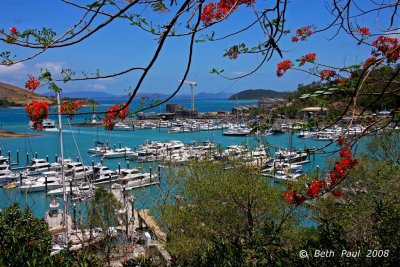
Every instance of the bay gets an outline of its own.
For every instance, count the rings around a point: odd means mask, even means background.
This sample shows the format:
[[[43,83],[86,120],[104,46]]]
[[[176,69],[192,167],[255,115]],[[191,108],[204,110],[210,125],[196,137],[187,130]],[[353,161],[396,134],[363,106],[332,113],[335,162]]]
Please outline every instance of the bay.
[[[326,144],[326,141],[318,141],[298,138],[295,134],[291,136],[288,133],[263,137],[245,137],[223,136],[222,130],[204,131],[189,133],[169,134],[166,129],[149,129],[121,132],[114,131],[110,132],[101,127],[93,127],[87,128],[70,126],[68,122],[64,117],[63,122],[63,131],[64,157],[76,160],[79,156],[85,165],[98,164],[101,158],[94,157],[87,153],[88,149],[94,146],[95,141],[108,142],[111,147],[127,146],[136,149],[145,141],[164,141],[179,140],[185,143],[212,141],[224,147],[236,144],[246,145],[250,147],[257,146],[261,143],[268,143],[280,147],[287,147],[291,138],[293,147],[300,149],[317,147]],[[12,162],[17,162],[17,150],[19,154],[19,164],[12,167],[25,166],[27,157],[47,158],[53,163],[60,149],[58,132],[37,132],[28,128],[28,119],[23,108],[0,109],[0,129],[25,133],[40,134],[36,137],[22,138],[0,138],[0,148],[3,154],[10,153]],[[34,193],[24,194],[17,189],[13,190],[0,189],[0,210],[16,201],[23,207],[29,207],[37,217],[42,217],[52,199],[47,198],[44,193]],[[221,111],[228,111],[237,105],[257,104],[255,101],[205,100],[197,100],[196,107],[200,112]],[[137,207],[152,207],[153,203],[152,199],[157,197],[158,191],[154,187],[131,191],[138,198]],[[122,159],[109,159],[102,162],[112,169],[117,169],[119,164],[122,168],[127,166],[140,168],[144,171],[148,171],[151,167],[153,172],[158,168],[156,164],[145,164],[126,161]],[[322,170],[326,157],[323,155],[311,156],[312,162],[305,166],[305,170],[316,170],[318,165]],[[75,116],[71,123],[82,122],[91,118],[91,115]],[[184,99],[172,101],[181,104],[186,108],[190,108],[191,104],[190,100]],[[114,103],[103,103],[97,107],[98,111],[105,110]],[[91,111],[86,106],[82,111]],[[275,149],[271,149],[272,154]],[[56,119],[53,115],[52,119]],[[161,107],[162,112],[164,107]]]

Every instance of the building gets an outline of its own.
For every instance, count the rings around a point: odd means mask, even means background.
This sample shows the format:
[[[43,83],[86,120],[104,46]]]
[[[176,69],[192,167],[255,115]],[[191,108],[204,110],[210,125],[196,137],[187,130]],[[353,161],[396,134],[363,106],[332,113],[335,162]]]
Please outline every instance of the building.
[[[242,105],[240,106],[236,106],[232,108],[231,113],[235,114],[238,113],[245,113],[251,110],[254,110],[258,108],[257,105]]]
[[[179,104],[166,104],[166,113],[173,113],[180,112],[184,110],[183,106]]]
[[[260,110],[267,111],[277,107],[284,104],[288,102],[289,101],[283,98],[261,98],[258,103],[258,107]]]

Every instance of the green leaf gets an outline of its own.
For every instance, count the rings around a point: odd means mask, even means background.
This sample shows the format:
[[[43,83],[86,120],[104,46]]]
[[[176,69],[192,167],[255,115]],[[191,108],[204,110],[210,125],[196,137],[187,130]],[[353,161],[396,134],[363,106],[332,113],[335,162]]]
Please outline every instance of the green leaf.
[[[155,2],[151,4],[151,6],[153,10],[154,11],[158,13],[165,13],[170,11],[165,5],[163,1],[161,0],[156,2]]]
[[[62,90],[61,88],[57,86],[54,82],[50,82],[52,83],[49,83],[49,87],[48,88],[53,91],[57,93],[57,92],[61,92]]]

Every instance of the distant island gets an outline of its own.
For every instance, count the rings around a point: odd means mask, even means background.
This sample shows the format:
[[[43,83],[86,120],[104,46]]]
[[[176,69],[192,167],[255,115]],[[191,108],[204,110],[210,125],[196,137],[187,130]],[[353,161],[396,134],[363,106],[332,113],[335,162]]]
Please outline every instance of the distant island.
[[[285,92],[280,92],[272,90],[262,89],[250,89],[248,90],[242,91],[233,95],[229,97],[229,100],[257,100],[263,98],[284,98],[288,94]]]
[[[55,104],[56,100],[53,92],[46,92],[42,94],[31,93],[27,90],[20,88],[16,86],[0,82],[0,107],[13,107],[24,106],[33,100],[50,102],[51,106]],[[200,92],[195,95],[196,100],[205,99],[203,100],[214,99],[245,100],[257,100],[263,98],[284,98],[287,96],[287,92],[280,92],[272,90],[262,89],[249,89],[236,93],[232,95],[226,92],[215,92],[211,93],[205,92]],[[83,99],[88,105],[106,101],[125,102],[128,97],[127,95],[116,95],[105,92],[85,91],[81,91],[77,92],[62,92],[62,99],[67,100]],[[152,93],[140,93],[134,97],[138,99],[144,97],[150,100],[159,99],[165,99],[170,96],[168,94]],[[191,94],[181,94],[174,97],[174,99],[191,99]]]
[[[77,92],[63,92],[63,97],[73,97],[90,98],[100,102],[107,101],[124,102],[128,99],[128,95],[119,95],[111,94],[106,92],[88,91],[81,91]],[[231,94],[224,92],[206,93],[208,92],[200,92],[195,95],[195,100],[204,99],[227,99]],[[143,92],[145,93],[138,93],[135,97],[136,100],[142,97],[146,98],[150,100],[162,100],[167,98],[171,95],[163,93],[150,93]],[[191,99],[191,94],[178,94],[173,98],[174,100],[179,99]],[[47,92],[42,95],[46,96],[50,96],[52,93]]]

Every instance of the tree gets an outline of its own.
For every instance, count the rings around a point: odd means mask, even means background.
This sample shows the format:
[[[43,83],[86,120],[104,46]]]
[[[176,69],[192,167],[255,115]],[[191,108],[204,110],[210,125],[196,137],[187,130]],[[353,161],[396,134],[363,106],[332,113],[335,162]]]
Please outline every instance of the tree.
[[[49,264],[50,253],[51,249],[51,235],[44,220],[36,219],[30,210],[21,211],[17,204],[13,204],[0,213],[0,242],[1,246],[0,255],[0,265],[5,266],[24,266],[28,265],[35,266],[45,265]]]
[[[112,193],[105,189],[100,187],[95,189],[93,197],[90,201],[87,206],[88,215],[87,222],[88,228],[91,232],[91,238],[97,238],[92,235],[96,232],[100,232],[103,239],[104,244],[105,244],[103,253],[104,253],[105,258],[109,260],[114,241],[116,240],[115,229],[116,226],[120,225],[119,220],[123,220],[122,215],[116,212],[122,208],[121,203],[114,197]],[[103,249],[102,245],[99,249]]]
[[[74,266],[78,267],[91,266],[103,266],[98,256],[86,250],[71,252],[68,246],[55,255],[50,255],[52,247],[52,236],[47,225],[44,220],[35,218],[29,209],[21,210],[16,202],[0,212],[0,266],[62,266],[69,267]]]
[[[238,266],[276,261],[277,250],[288,245],[289,239],[294,242],[292,238],[284,239],[291,232],[295,237],[296,216],[288,217],[292,209],[282,200],[279,188],[266,186],[266,181],[260,177],[256,168],[235,161],[229,168],[219,163],[196,163],[179,172],[180,188],[176,193],[176,201],[167,203],[161,214],[161,220],[167,229],[168,241],[167,248],[182,262],[188,265],[205,266],[218,266],[231,264]]]
[[[348,179],[340,186],[345,193],[339,200],[331,197],[320,199],[315,206],[310,207],[319,226],[319,240],[308,240],[304,248],[309,247],[311,251],[320,248],[322,243],[331,242],[329,248],[340,252],[344,249],[348,251],[360,251],[360,257],[349,258],[345,257],[335,257],[336,262],[344,264],[391,266],[400,260],[399,240],[392,237],[400,235],[400,202],[397,193],[400,187],[399,178],[400,169],[399,160],[399,131],[389,132],[373,139],[368,142],[367,149],[360,158],[360,163],[350,174]],[[382,256],[377,256],[378,252]],[[370,257],[366,256],[370,253]]]
[[[333,38],[346,36],[350,38],[360,47],[372,47],[370,57],[366,57],[362,61],[342,66],[332,66],[328,63],[319,62],[317,53],[313,52],[300,56],[295,60],[300,63],[297,68],[289,58],[278,64],[276,74],[281,77],[290,69],[297,69],[319,78],[325,87],[341,86],[348,93],[347,104],[339,118],[346,114],[361,115],[357,108],[359,95],[378,96],[366,98],[369,106],[378,101],[384,96],[396,96],[397,90],[391,88],[400,70],[395,66],[399,58],[399,47],[394,26],[397,22],[396,14],[398,1],[366,1],[359,3],[353,0],[340,1],[334,0],[327,1],[326,6],[331,17],[326,19],[322,25],[301,25],[296,29],[291,25],[293,18],[287,15],[292,4],[286,0],[269,3],[252,0],[183,1],[181,4],[176,1],[139,1],[127,0],[119,1],[105,0],[89,1],[79,4],[64,0],[60,2],[82,12],[81,18],[63,33],[57,34],[50,26],[40,29],[19,29],[12,27],[8,30],[2,29],[0,41],[5,42],[6,50],[0,54],[2,58],[2,64],[7,66],[34,59],[49,51],[80,44],[102,31],[105,27],[120,22],[128,22],[132,28],[142,31],[154,37],[156,46],[146,64],[131,63],[124,69],[105,74],[97,68],[90,74],[86,72],[81,75],[69,68],[64,68],[57,76],[44,69],[39,78],[53,90],[60,90],[58,84],[62,82],[87,81],[98,79],[117,77],[131,73],[138,73],[138,79],[134,79],[131,92],[126,102],[116,109],[108,110],[104,123],[110,131],[117,115],[129,105],[138,94],[165,48],[166,40],[179,40],[188,41],[187,61],[182,63],[185,67],[181,74],[181,81],[168,98],[154,102],[134,112],[139,112],[167,102],[180,90],[190,70],[194,53],[195,44],[205,42],[216,43],[231,40],[235,43],[225,50],[224,56],[235,61],[239,57],[256,55],[260,57],[254,69],[235,77],[222,75],[223,71],[214,67],[211,72],[227,79],[235,80],[250,76],[275,57],[286,57],[290,54],[285,47],[290,39],[293,44],[309,40],[323,33],[332,34]],[[383,66],[393,67],[393,72],[380,76],[376,83],[383,84],[380,89],[371,93],[365,90],[365,81],[375,81],[370,72]],[[248,19],[228,30],[224,30],[221,25],[229,25],[231,18],[240,12],[254,13]],[[359,24],[360,19],[367,21],[374,19],[384,26],[371,29]],[[246,40],[241,41],[241,34],[255,30],[257,41],[253,43]],[[34,92],[40,82],[32,75],[26,84],[26,88]],[[13,52],[21,49],[32,53],[27,56],[18,56]],[[148,14],[137,12],[137,8],[149,10]],[[393,104],[392,108],[396,110],[398,106]],[[391,120],[399,120],[392,115]],[[303,67],[312,65],[309,69]]]
[[[1,53],[3,66],[35,59],[48,51],[81,43],[116,21],[126,21],[133,27],[142,30],[155,37],[155,47],[146,64],[130,64],[124,69],[104,74],[98,69],[92,74],[76,75],[72,69],[62,69],[60,78],[44,69],[40,75],[30,76],[25,86],[33,92],[42,82],[58,93],[61,89],[59,83],[117,77],[130,73],[139,73],[134,82],[132,93],[124,104],[115,106],[106,111],[104,122],[110,131],[118,119],[124,119],[129,105],[138,94],[164,49],[167,40],[179,38],[188,42],[188,54],[180,75],[181,81],[168,98],[143,107],[136,112],[142,111],[168,101],[180,90],[189,73],[196,43],[226,41],[231,37],[238,38],[224,53],[225,57],[234,60],[245,55],[256,55],[260,57],[253,70],[236,77],[226,77],[221,69],[213,68],[211,72],[227,79],[236,80],[252,75],[274,57],[286,57],[277,66],[276,75],[281,78],[290,70],[297,70],[321,79],[321,88],[325,90],[336,88],[343,94],[344,107],[332,123],[337,123],[344,115],[362,116],[368,108],[376,109],[382,99],[390,103],[391,113],[386,116],[367,121],[367,130],[376,125],[382,128],[399,123],[398,109],[399,101],[388,101],[398,97],[397,81],[400,69],[397,64],[400,57],[397,23],[398,1],[347,1],[330,0],[326,5],[333,19],[326,25],[301,25],[291,34],[287,26],[289,1],[262,2],[251,0],[236,1],[220,0],[216,2],[187,0],[182,2],[146,1],[123,1],[101,0],[90,2],[85,6],[65,0],[63,2],[82,11],[82,17],[62,34],[58,34],[50,28],[18,30],[14,27],[0,32],[1,39],[8,49]],[[264,186],[256,179],[251,178],[250,183],[229,170],[221,173],[211,168],[205,173],[200,169],[190,169],[188,176],[194,177],[193,181],[182,180],[188,192],[182,191],[183,202],[165,210],[164,219],[169,230],[172,241],[180,238],[172,228],[185,231],[194,229],[204,234],[205,239],[193,232],[183,236],[182,240],[187,246],[178,245],[175,250],[190,261],[189,251],[194,251],[200,263],[209,263],[209,259],[215,259],[224,264],[232,255],[236,264],[257,262],[270,263],[276,261],[265,258],[258,259],[262,253],[251,254],[261,248],[270,249],[269,243],[262,243],[265,238],[272,238],[275,246],[281,246],[288,239],[280,239],[275,236],[292,217],[281,214],[293,210],[299,211],[302,205],[318,199],[330,192],[339,198],[343,192],[334,190],[347,182],[350,172],[357,163],[352,156],[351,147],[358,139],[351,144],[347,143],[340,150],[340,159],[329,174],[330,185],[318,178],[305,186],[298,184],[295,190],[291,184],[283,193],[290,206],[277,211],[284,219],[278,220],[272,214],[273,208],[266,206],[266,199],[279,192]],[[361,48],[368,47],[369,53],[362,61],[338,66],[322,62],[314,51],[287,60],[288,53],[282,48],[284,40],[290,38],[294,44],[309,40],[322,33],[331,34],[335,37],[342,33],[350,38]],[[246,7],[255,12],[251,22],[238,25],[233,31],[221,33],[212,31],[230,20],[233,15]],[[343,234],[342,229],[347,229],[342,220],[337,223],[321,223],[320,231],[315,233],[320,238],[318,243],[331,241],[331,233],[335,234],[333,240],[342,242]],[[387,212],[383,205],[378,204],[373,207],[375,221],[380,223],[375,229],[378,233],[387,233],[397,215],[395,210],[381,222],[378,217]],[[48,107],[39,103],[33,103],[27,106],[27,112],[39,130],[44,118],[48,117]],[[255,45],[240,41],[239,35],[253,27],[258,27],[260,33]],[[372,16],[383,27],[371,29],[359,24],[362,19],[369,20]],[[136,12],[136,8],[145,8],[153,14],[151,22],[141,13]],[[13,52],[25,48],[34,53],[17,58]],[[262,227],[264,221],[258,218],[259,214],[272,217],[272,223]],[[106,223],[101,226],[112,225],[114,220],[103,213]],[[189,246],[192,242],[202,245],[200,252]],[[382,243],[395,247],[394,243],[387,243],[387,235],[383,234]],[[231,181],[242,182],[244,187],[235,188]],[[217,180],[207,179],[208,172],[214,174]],[[252,195],[250,184],[260,195]],[[203,252],[212,252],[206,255],[205,261],[201,261]],[[208,219],[210,215],[217,218],[217,222]],[[70,114],[77,114],[76,110],[70,110]],[[263,246],[253,246],[259,241]],[[263,235],[266,230],[273,234]],[[236,213],[234,219],[228,216]],[[259,236],[257,229],[263,229]],[[218,187],[220,182],[224,188]],[[111,206],[105,205],[109,211]],[[246,169],[248,174],[253,173]]]

